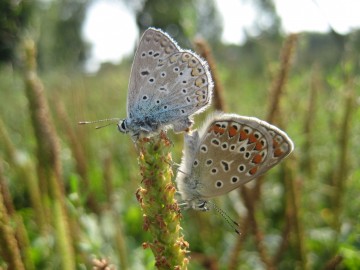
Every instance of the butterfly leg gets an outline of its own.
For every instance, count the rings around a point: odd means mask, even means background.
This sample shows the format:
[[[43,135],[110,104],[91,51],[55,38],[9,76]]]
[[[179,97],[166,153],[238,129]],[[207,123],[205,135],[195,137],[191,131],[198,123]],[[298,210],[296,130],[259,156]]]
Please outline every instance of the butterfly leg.
[[[183,202],[179,202],[178,205],[179,206],[181,210],[186,210],[190,209],[190,206],[188,202],[184,201]]]

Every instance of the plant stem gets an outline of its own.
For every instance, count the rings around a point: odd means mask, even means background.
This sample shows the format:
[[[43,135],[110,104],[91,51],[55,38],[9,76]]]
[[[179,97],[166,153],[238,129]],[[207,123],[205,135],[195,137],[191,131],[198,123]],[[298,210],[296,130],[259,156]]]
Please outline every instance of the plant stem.
[[[185,256],[187,252],[188,244],[183,238],[180,232],[181,229],[180,224],[181,217],[180,210],[174,197],[176,190],[171,180],[172,174],[171,165],[171,152],[170,154],[171,143],[163,132],[158,136],[141,139],[136,143],[139,150],[139,165],[142,178],[142,185],[137,191],[136,195],[143,211],[144,223],[143,227],[145,231],[149,231],[152,236],[152,241],[143,244],[144,249],[150,247],[155,257],[156,262],[155,265],[158,269],[187,269],[188,260]]]

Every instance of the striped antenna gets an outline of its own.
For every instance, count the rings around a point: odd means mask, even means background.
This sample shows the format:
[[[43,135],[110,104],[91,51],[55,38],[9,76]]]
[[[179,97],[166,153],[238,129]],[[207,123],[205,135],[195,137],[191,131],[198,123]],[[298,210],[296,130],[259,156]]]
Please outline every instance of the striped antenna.
[[[223,217],[232,229],[239,235],[241,235],[241,233],[239,229],[239,224],[235,221],[223,210],[218,207],[213,203],[209,201],[206,202],[211,205],[214,210]]]
[[[81,121],[77,123],[80,125],[91,124],[103,122],[112,122],[101,126],[97,126],[94,128],[98,129],[111,125],[111,124],[119,122],[122,119],[118,118],[106,118],[108,119],[104,119],[92,121]]]

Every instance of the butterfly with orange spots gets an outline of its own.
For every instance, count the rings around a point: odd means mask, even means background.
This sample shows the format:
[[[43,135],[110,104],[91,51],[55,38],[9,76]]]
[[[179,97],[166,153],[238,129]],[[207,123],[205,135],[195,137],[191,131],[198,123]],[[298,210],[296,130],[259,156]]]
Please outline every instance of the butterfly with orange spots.
[[[291,153],[294,147],[293,143],[286,133],[274,126],[266,122],[253,117],[245,117],[234,114],[229,114],[217,113],[209,117],[201,129],[193,132],[189,135],[185,135],[185,145],[184,156],[176,180],[178,190],[181,195],[181,205],[185,208],[192,208],[198,210],[208,210],[207,205],[207,200],[211,198],[225,194],[258,177],[282,161],[285,157]]]

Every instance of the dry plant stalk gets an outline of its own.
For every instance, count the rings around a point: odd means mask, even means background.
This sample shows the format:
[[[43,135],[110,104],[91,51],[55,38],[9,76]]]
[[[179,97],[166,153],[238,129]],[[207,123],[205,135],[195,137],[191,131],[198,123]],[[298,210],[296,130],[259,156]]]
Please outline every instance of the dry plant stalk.
[[[43,198],[43,204],[51,207],[47,211],[48,217],[51,217],[56,233],[56,242],[61,259],[62,265],[62,269],[75,269],[75,255],[72,240],[68,214],[65,204],[65,200],[60,153],[60,144],[51,119],[47,102],[45,97],[43,85],[36,73],[36,48],[33,40],[25,40],[23,45],[25,55],[24,64],[24,77],[26,94],[29,104],[29,109],[37,143],[37,168],[40,185]]]
[[[298,38],[298,34],[291,34],[286,38],[281,54],[281,58],[280,69],[276,78],[275,78],[269,91],[270,102],[266,118],[266,122],[267,121],[273,124],[278,113],[280,102],[281,97],[284,93],[284,90],[291,67],[293,54],[295,50]]]
[[[335,223],[334,224],[335,230],[340,231],[341,223],[342,202],[344,194],[344,190],[345,184],[349,174],[349,162],[348,157],[350,140],[349,140],[351,132],[352,127],[351,122],[354,111],[355,105],[354,81],[351,79],[348,83],[348,90],[345,94],[344,107],[344,114],[341,123],[339,142],[338,144],[339,150],[339,158],[337,171],[333,181],[334,182],[335,192],[333,200],[334,210]]]
[[[188,260],[186,257],[187,250],[189,246],[181,234],[180,222],[181,218],[180,210],[174,197],[176,190],[171,180],[172,174],[171,166],[172,162],[170,153],[171,143],[163,132],[158,136],[141,139],[136,143],[139,150],[139,165],[142,178],[142,186],[137,190],[136,195],[143,212],[144,222],[143,229],[151,233],[153,240],[143,244],[143,248],[151,248],[156,260],[155,266],[159,269],[187,269]]]
[[[336,255],[328,261],[325,265],[323,269],[326,270],[330,270],[339,269],[339,266],[343,260],[343,257],[339,255]]]
[[[281,53],[281,62],[280,69],[277,76],[274,80],[269,92],[270,100],[266,121],[274,124],[276,116],[280,114],[279,110],[281,97],[284,93],[284,89],[291,66],[291,62],[298,36],[294,34],[288,37],[285,41]],[[256,202],[260,200],[260,193],[263,177],[260,177],[257,181],[255,187],[251,192],[248,187],[243,186],[239,192],[242,197],[248,212],[244,224],[243,232],[251,231],[255,238],[255,243],[261,259],[265,264],[268,269],[273,269],[278,261],[277,254],[274,258],[270,259],[265,250],[265,248],[262,242],[262,233],[257,223],[255,212],[255,208]],[[246,238],[246,233],[244,236],[238,239],[231,257],[235,258],[237,253],[239,253],[241,249],[242,243]],[[286,224],[284,230],[285,230],[284,235],[287,235],[288,228],[289,224]],[[286,242],[281,245],[287,246]],[[287,238],[283,241],[288,241],[288,238]],[[286,222],[289,222],[288,218]],[[251,230],[248,227],[250,226]],[[279,248],[280,253],[280,247]]]
[[[285,195],[287,196],[286,201],[286,217],[287,215],[285,227],[286,230],[288,225],[293,233],[295,240],[293,244],[296,250],[295,256],[298,261],[301,268],[305,270],[308,269],[306,254],[305,246],[304,233],[302,224],[301,220],[300,193],[301,188],[297,184],[301,182],[296,180],[294,175],[295,173],[295,164],[293,164],[295,160],[291,158],[290,162],[285,165]],[[288,237],[281,240],[284,242],[288,242]],[[288,245],[288,243],[282,243],[282,247]],[[280,248],[277,254],[280,254]],[[293,166],[287,166],[287,164],[291,165]]]
[[[118,220],[118,214],[114,207],[113,199],[115,191],[113,183],[111,166],[113,161],[111,155],[107,155],[103,161],[103,176],[104,188],[107,200],[105,208],[110,212],[115,223],[117,223],[115,230],[114,242],[116,247],[117,252],[120,263],[120,269],[125,269],[123,270],[129,269],[128,262],[128,257],[126,245],[126,240],[123,231],[122,227],[122,222]]]
[[[18,173],[18,178],[23,180],[22,181],[26,184],[32,206],[35,210],[36,214],[35,218],[39,229],[43,232],[45,231],[46,223],[45,218],[44,209],[42,205],[40,191],[38,183],[36,177],[34,176],[35,172],[34,165],[31,161],[24,163],[19,162],[17,156],[17,151],[8,133],[2,120],[0,118],[0,143],[3,143],[5,151],[4,159],[9,163],[13,171]],[[7,199],[4,197],[5,201],[11,201],[11,199]],[[9,208],[6,209],[10,210]]]
[[[204,39],[199,38],[195,40],[195,45],[200,54],[207,62],[213,78],[214,84],[214,94],[212,103],[215,109],[221,111],[227,111],[226,102],[225,103],[224,93],[224,89],[222,85],[221,84],[218,73],[216,67],[215,61],[211,51],[210,47]]]
[[[316,118],[317,100],[317,96],[319,89],[321,89],[319,73],[319,68],[317,64],[313,68],[312,72],[309,97],[308,102],[305,118],[304,126],[304,130],[305,140],[303,148],[303,158],[301,166],[307,173],[309,179],[313,179],[314,169],[314,163],[312,158],[313,140],[313,134],[316,129],[314,126],[314,121]]]
[[[55,105],[56,113],[64,128],[65,133],[68,138],[74,158],[76,162],[76,169],[78,173],[82,178],[84,182],[84,186],[89,186],[89,182],[87,172],[88,174],[87,161],[86,156],[81,145],[78,140],[68,116],[65,108],[62,102],[59,97],[55,97],[52,101]]]
[[[7,263],[8,269],[17,269],[21,270],[25,268],[24,264],[22,260],[21,251],[18,243],[17,234],[18,234],[13,227],[12,220],[15,214],[14,209],[10,195],[6,185],[2,169],[2,164],[0,164],[0,244],[0,254],[4,261]],[[10,214],[8,209],[14,213]]]
[[[100,207],[95,197],[95,193],[90,190],[90,182],[88,176],[88,172],[87,159],[82,146],[79,140],[74,131],[70,121],[63,104],[60,100],[60,98],[55,98],[53,101],[58,117],[61,122],[69,142],[70,148],[74,157],[76,169],[82,180],[81,182],[80,189],[83,194],[88,194],[86,200],[86,206],[90,209],[95,213],[100,214]]]
[[[247,209],[248,213],[247,214],[247,218],[249,221],[249,225],[254,236],[255,244],[257,248],[260,258],[265,265],[267,270],[274,269],[275,269],[272,263],[264,245],[263,240],[263,234],[259,228],[255,215],[255,206],[252,201],[251,198],[251,194],[249,189],[244,187],[241,190],[242,197],[244,200],[244,204]]]
[[[270,102],[266,118],[266,121],[270,123],[280,122],[279,115],[280,117],[280,100],[284,93],[284,90],[290,68],[291,68],[293,52],[294,52],[298,36],[297,34],[291,34],[285,41],[281,53],[281,64],[279,72],[273,83],[269,93]],[[261,184],[263,181],[263,176],[257,180],[255,188],[254,188],[252,197],[254,202],[260,199]],[[276,122],[276,118],[278,118]]]

